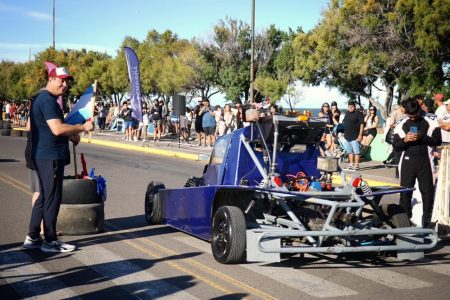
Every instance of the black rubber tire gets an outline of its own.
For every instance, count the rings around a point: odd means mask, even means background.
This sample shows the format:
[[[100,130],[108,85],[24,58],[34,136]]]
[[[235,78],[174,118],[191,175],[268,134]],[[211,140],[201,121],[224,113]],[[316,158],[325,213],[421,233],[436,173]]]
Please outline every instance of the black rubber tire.
[[[231,264],[240,263],[245,260],[246,248],[246,230],[247,228],[244,214],[241,209],[235,206],[222,206],[215,212],[212,224],[211,247],[214,258],[219,262],[225,264]]]
[[[11,129],[1,129],[0,132],[1,136],[10,136],[11,134]]]
[[[80,179],[67,179],[67,178],[63,180],[62,204],[99,204],[103,202],[103,199],[97,193],[97,184],[96,180]]]
[[[61,231],[63,235],[76,235],[93,234],[103,232],[104,228],[104,221],[105,217],[104,212],[104,203],[95,203],[93,204],[61,204],[57,220],[57,231]]]
[[[184,187],[195,187],[202,186],[203,184],[203,177],[190,177],[185,184]]]
[[[145,203],[144,207],[145,211],[145,218],[148,224],[159,224],[163,223],[164,219],[164,213],[163,204],[158,191],[162,189],[165,189],[165,185],[163,183],[155,181],[151,181],[147,186],[147,190],[145,196]]]
[[[400,205],[396,204],[383,204],[382,203],[381,208],[383,212],[394,227],[395,228],[400,228],[411,227],[411,224],[407,213],[404,212],[403,209]]]
[[[12,128],[12,124],[11,120],[4,120],[2,121],[3,125],[3,129],[10,129]]]
[[[11,130],[10,136],[11,135],[13,137],[21,137],[22,135],[22,131],[20,130]]]

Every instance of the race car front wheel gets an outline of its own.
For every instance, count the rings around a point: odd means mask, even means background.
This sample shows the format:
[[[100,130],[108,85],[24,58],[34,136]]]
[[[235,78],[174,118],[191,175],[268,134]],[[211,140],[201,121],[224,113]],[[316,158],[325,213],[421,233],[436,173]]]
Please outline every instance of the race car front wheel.
[[[145,196],[145,218],[148,224],[158,224],[162,223],[164,218],[163,211],[162,202],[159,195],[158,190],[165,189],[164,184],[159,182],[151,181],[148,185],[147,190]]]
[[[245,256],[246,242],[246,225],[245,216],[240,208],[233,206],[222,206],[215,212],[213,220],[211,246],[213,255],[216,260],[221,263],[228,264],[239,263],[243,261]]]

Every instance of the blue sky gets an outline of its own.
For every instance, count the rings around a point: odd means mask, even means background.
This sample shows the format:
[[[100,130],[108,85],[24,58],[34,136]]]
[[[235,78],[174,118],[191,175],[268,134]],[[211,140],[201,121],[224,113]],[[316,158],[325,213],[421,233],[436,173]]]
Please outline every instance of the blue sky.
[[[108,53],[114,56],[124,37],[129,35],[142,41],[149,30],[154,29],[161,32],[169,28],[180,37],[189,39],[193,38],[208,39],[212,34],[212,28],[219,20],[228,17],[243,20],[250,24],[251,16],[251,0],[131,0],[123,1],[101,0],[56,0],[56,49],[77,49],[84,48]],[[18,62],[26,61],[35,54],[52,45],[52,16],[53,0],[0,0],[0,60],[8,60]],[[256,0],[256,31],[266,28],[271,24],[283,30],[300,26],[305,30],[311,29],[319,22],[322,12],[328,5],[329,0]],[[340,97],[336,91],[319,90],[312,94],[304,88],[303,97],[311,98],[322,97],[329,101]]]

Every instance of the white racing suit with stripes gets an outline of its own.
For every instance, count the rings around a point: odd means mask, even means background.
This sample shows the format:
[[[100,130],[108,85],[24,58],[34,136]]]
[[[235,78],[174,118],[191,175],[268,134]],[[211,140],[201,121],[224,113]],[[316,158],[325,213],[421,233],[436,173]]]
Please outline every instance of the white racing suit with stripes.
[[[404,187],[414,187],[417,178],[423,204],[423,215],[422,219],[425,226],[430,222],[433,204],[433,195],[434,191],[433,178],[433,162],[432,147],[441,145],[441,131],[435,115],[422,113],[418,119],[414,120],[407,118],[403,119],[397,123],[394,132],[393,146],[395,150],[401,153],[399,164],[400,178],[400,185]],[[411,207],[412,192],[406,192],[400,194],[400,204],[411,219],[412,213],[412,205]],[[417,127],[417,132],[421,135],[417,141],[405,143],[404,138],[413,126]]]

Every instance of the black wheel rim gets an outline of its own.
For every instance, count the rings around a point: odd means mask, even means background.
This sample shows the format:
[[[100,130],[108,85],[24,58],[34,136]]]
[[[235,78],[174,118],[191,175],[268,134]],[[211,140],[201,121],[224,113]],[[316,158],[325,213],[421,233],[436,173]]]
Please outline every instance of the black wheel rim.
[[[224,256],[227,252],[227,248],[229,243],[229,227],[227,215],[222,212],[218,214],[214,221],[213,232],[213,244],[215,249],[216,254],[220,257]]]
[[[145,215],[148,221],[151,217],[153,212],[153,202],[154,192],[148,192],[146,196],[145,209]]]

